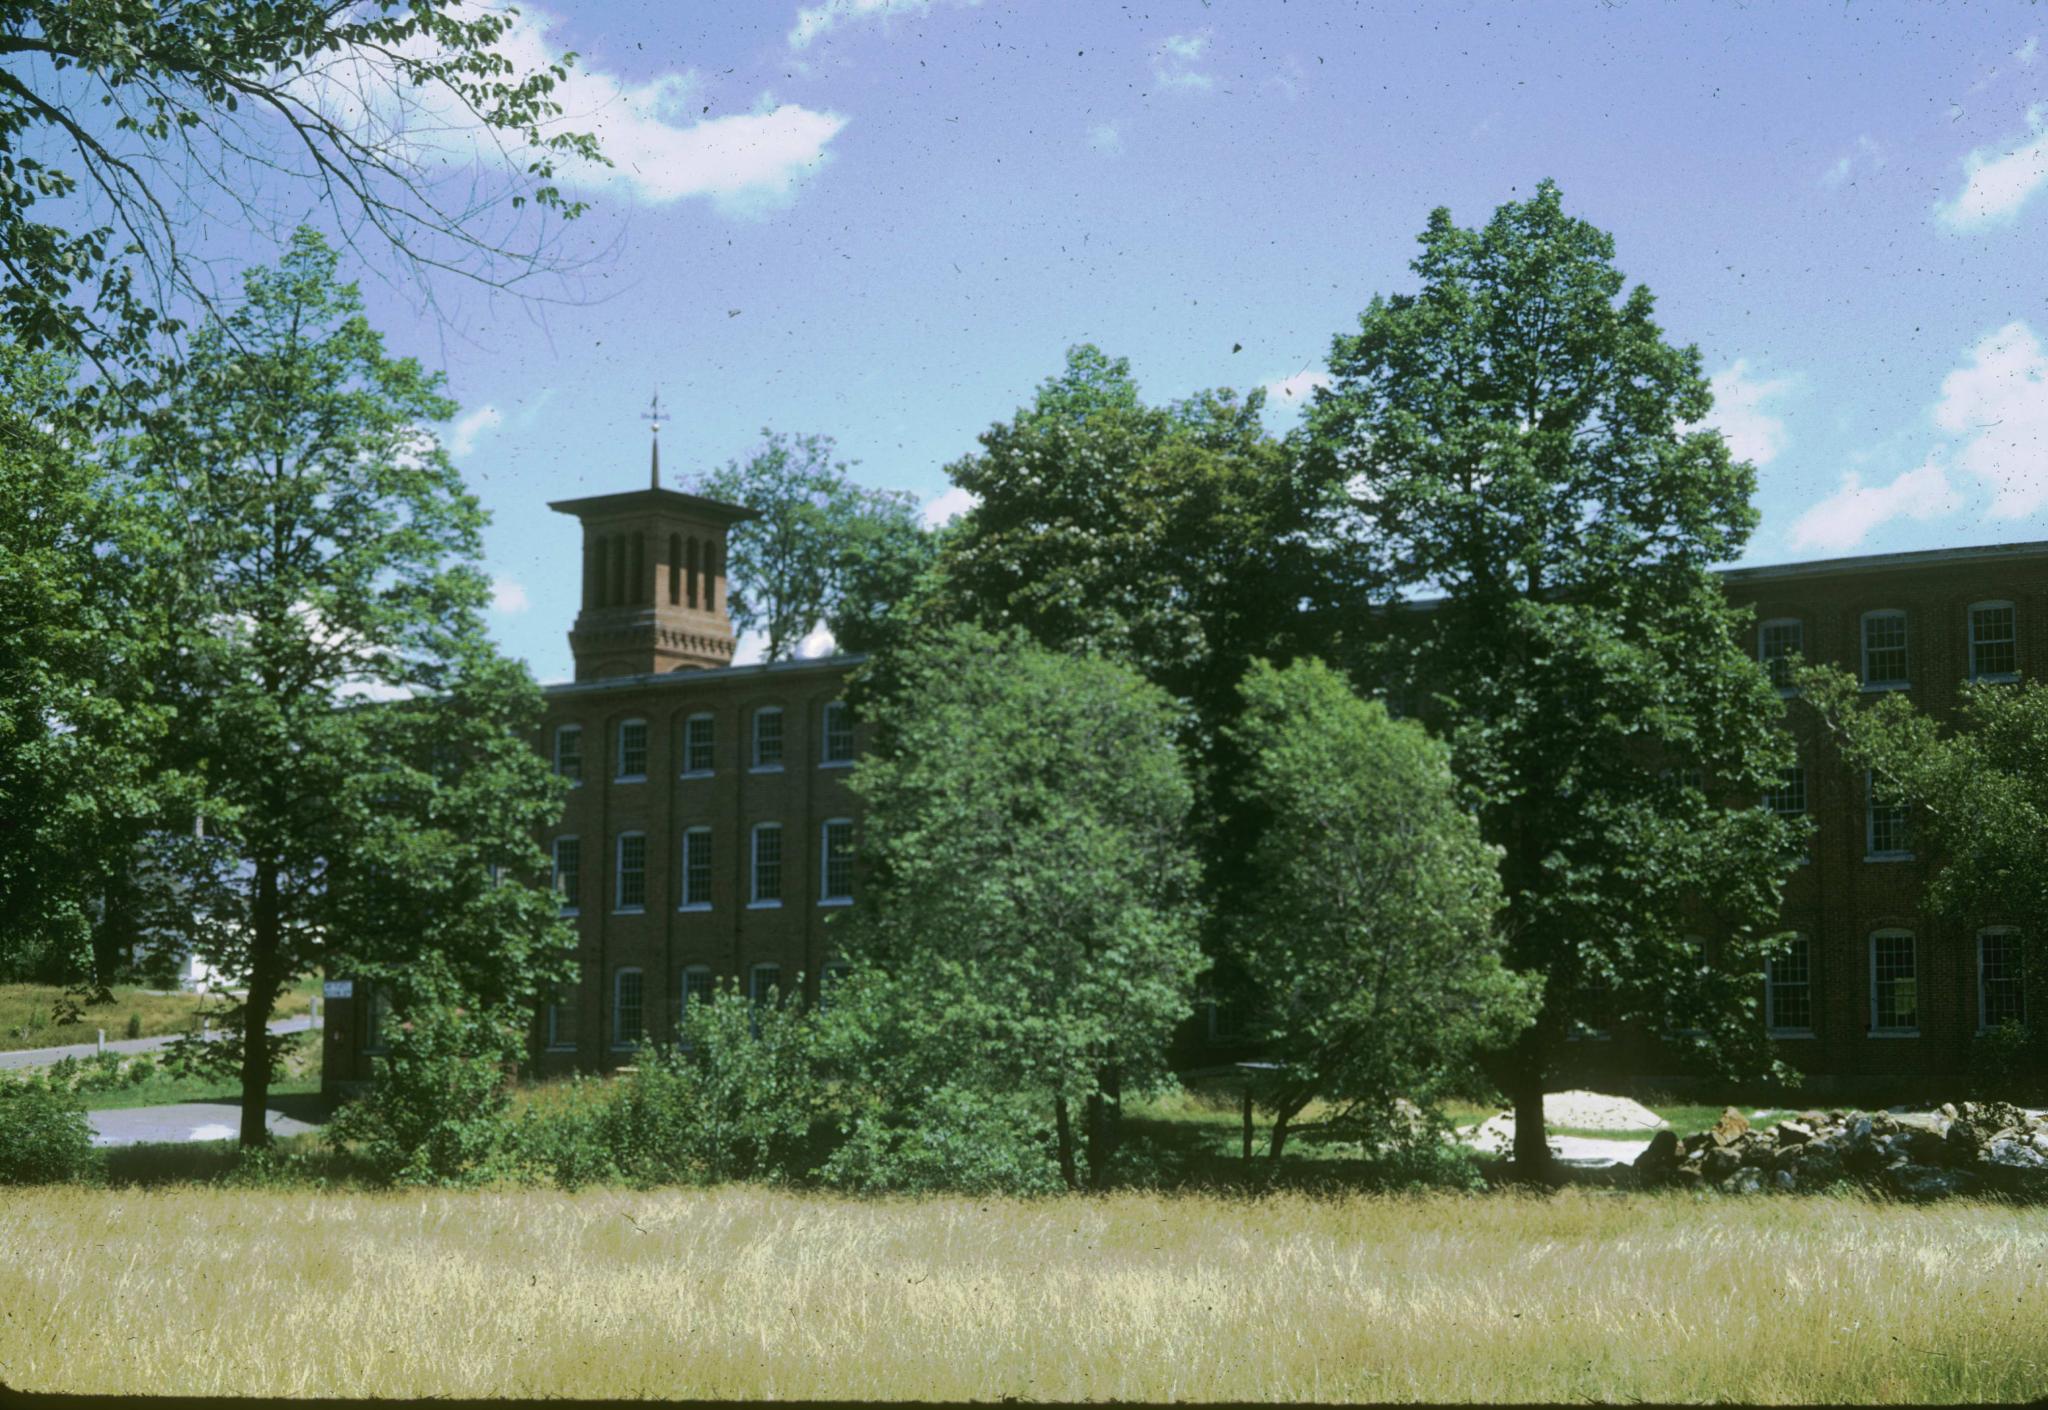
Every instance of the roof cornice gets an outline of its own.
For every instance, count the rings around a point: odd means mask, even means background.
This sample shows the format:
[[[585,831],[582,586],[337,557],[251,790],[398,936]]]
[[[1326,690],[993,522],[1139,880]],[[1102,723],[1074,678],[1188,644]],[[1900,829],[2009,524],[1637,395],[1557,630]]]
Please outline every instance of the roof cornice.
[[[826,657],[755,663],[745,665],[610,677],[590,681],[550,683],[541,687],[548,698],[652,687],[680,688],[707,681],[718,681],[753,676],[800,674],[848,669],[868,660],[868,653],[843,653]]]
[[[2048,559],[2048,540],[1854,556],[1769,565],[1716,569],[1718,575],[1731,584],[1763,583],[1802,578],[1861,572],[1911,570],[2035,558]]]

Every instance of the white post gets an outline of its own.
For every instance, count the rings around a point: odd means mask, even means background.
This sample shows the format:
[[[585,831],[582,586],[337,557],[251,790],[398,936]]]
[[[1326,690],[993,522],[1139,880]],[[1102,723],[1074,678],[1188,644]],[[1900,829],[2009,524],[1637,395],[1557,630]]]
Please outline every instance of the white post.
[[[104,1029],[97,1029],[97,1050],[100,1054],[104,1054],[105,1050],[105,1034]]]

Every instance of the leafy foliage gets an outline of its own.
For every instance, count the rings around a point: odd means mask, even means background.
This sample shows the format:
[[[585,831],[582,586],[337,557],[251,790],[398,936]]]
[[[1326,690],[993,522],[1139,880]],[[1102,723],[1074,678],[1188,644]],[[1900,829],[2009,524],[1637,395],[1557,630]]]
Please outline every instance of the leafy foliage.
[[[813,434],[790,436],[764,429],[762,446],[745,462],[736,460],[703,478],[702,493],[755,509],[760,517],[735,525],[727,538],[731,584],[727,607],[737,630],[764,633],[766,660],[786,659],[820,623],[851,630],[856,639],[874,637],[894,600],[915,579],[927,555],[914,498],[904,493],[866,489],[847,478],[848,464],[836,461],[832,438]]]
[[[394,1013],[388,1055],[375,1059],[375,1080],[366,1095],[344,1106],[328,1129],[330,1140],[352,1144],[356,1157],[378,1178],[398,1185],[458,1185],[486,1179],[500,1172],[511,1129],[507,1116],[510,1078],[520,1049],[520,1029],[505,1019],[424,1000]]]
[[[1260,879],[1230,923],[1235,952],[1265,996],[1251,1029],[1262,1051],[1283,1064],[1264,1086],[1274,1119],[1271,1155],[1278,1163],[1292,1119],[1318,1097],[1344,1107],[1340,1123],[1378,1139],[1413,1122],[1399,1100],[1423,1103],[1470,1088],[1478,1052],[1510,1041],[1534,1017],[1538,988],[1503,968],[1494,920],[1501,903],[1496,850],[1482,841],[1449,767],[1448,751],[1413,722],[1391,720],[1380,702],[1360,700],[1343,678],[1318,661],[1304,660],[1282,671],[1259,662],[1241,685],[1246,710],[1233,728],[1248,763],[1240,799],[1261,825],[1251,869]]]
[[[62,1182],[79,1178],[89,1167],[92,1155],[92,1129],[75,1095],[56,1083],[0,1077],[0,1185]]]
[[[1784,826],[1759,809],[1717,807],[1683,775],[1696,768],[1720,797],[1754,800],[1792,760],[1777,698],[1739,640],[1740,614],[1728,605],[1709,567],[1737,554],[1755,522],[1753,470],[1701,423],[1712,402],[1697,350],[1666,343],[1647,288],[1627,289],[1608,234],[1565,214],[1558,188],[1546,181],[1531,200],[1503,205],[1483,229],[1462,229],[1438,209],[1420,240],[1418,292],[1376,299],[1331,349],[1332,385],[1309,411],[1310,450],[1326,481],[1351,486],[1350,558],[1362,576],[1351,606],[1363,674],[1443,733],[1459,778],[1476,792],[1483,836],[1502,847],[1509,963],[1545,978],[1543,1010],[1500,1067],[1518,1104],[1518,1156],[1534,1168],[1547,1163],[1537,1104],[1560,1041],[1574,1022],[1708,1028],[1696,1055],[1729,1072],[1768,1064],[1755,998],[1793,848]],[[1683,995],[1668,976],[1697,969],[1683,939],[1689,930],[1713,933],[1720,982]],[[1695,1003],[1719,1006],[1703,1025]]]
[[[25,348],[52,347],[111,369],[124,361],[139,369],[124,390],[142,398],[151,338],[181,326],[167,311],[180,298],[208,299],[205,259],[184,241],[193,205],[231,224],[268,232],[273,216],[255,191],[281,174],[304,183],[413,269],[459,268],[485,278],[518,230],[492,215],[526,206],[564,218],[582,211],[554,185],[559,159],[603,161],[592,137],[556,127],[562,109],[552,96],[574,56],[530,72],[517,72],[500,49],[516,13],[444,0],[381,0],[338,6],[323,0],[218,0],[169,6],[148,0],[6,0],[0,14],[0,196],[0,329]],[[507,190],[482,197],[468,181],[444,187],[423,113],[436,113],[443,131],[471,123],[507,142]]]
[[[1196,869],[1185,834],[1190,791],[1173,746],[1175,712],[1167,697],[1118,664],[1054,655],[1021,636],[956,627],[933,633],[889,664],[893,692],[877,712],[878,742],[856,767],[851,785],[862,801],[863,904],[833,921],[854,974],[835,991],[835,1019],[853,1033],[855,1108],[898,1116],[924,1107],[946,1086],[992,1098],[1031,1093],[1053,1108],[1063,1177],[1080,1180],[1072,1117],[1085,1107],[1090,1179],[1106,1179],[1118,1092],[1162,1079],[1167,1038],[1191,1008],[1191,985],[1203,963],[1196,942]]]

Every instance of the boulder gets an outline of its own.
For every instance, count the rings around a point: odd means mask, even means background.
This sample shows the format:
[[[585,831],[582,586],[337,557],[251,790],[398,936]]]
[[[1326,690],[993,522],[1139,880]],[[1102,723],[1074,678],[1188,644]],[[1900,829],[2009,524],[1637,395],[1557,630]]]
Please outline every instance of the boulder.
[[[1675,1133],[1667,1127],[1654,1132],[1647,1149],[1633,1161],[1634,1169],[1646,1175],[1667,1175],[1678,1166],[1680,1158],[1680,1145]]]
[[[1907,1132],[1926,1132],[1938,1137],[1944,1136],[1952,1119],[1938,1113],[1897,1112],[1891,1114],[1893,1122],[1901,1130]]]
[[[1749,1122],[1737,1108],[1730,1106],[1725,1108],[1716,1124],[1707,1134],[1714,1145],[1721,1146],[1732,1145],[1749,1130]]]
[[[1798,1180],[1793,1170],[1782,1168],[1774,1171],[1771,1177],[1773,1188],[1782,1193],[1792,1193],[1798,1188]]]
[[[1942,1135],[1929,1128],[1908,1128],[1894,1143],[1902,1142],[1908,1158],[1916,1164],[1933,1165],[1940,1163],[1941,1154],[1948,1148]]]
[[[1723,1182],[1722,1188],[1732,1194],[1759,1194],[1765,1190],[1765,1178],[1763,1172],[1755,1167],[1745,1166],[1738,1169]]]
[[[1801,1184],[1807,1188],[1820,1188],[1835,1182],[1843,1177],[1844,1169],[1840,1154],[1833,1143],[1817,1141],[1798,1148],[1797,1168]]]
[[[1883,1181],[1885,1188],[1900,1198],[1922,1200],[1974,1193],[1981,1188],[1982,1180],[1971,1171],[1946,1169],[1911,1163],[1903,1163],[1886,1170]]]
[[[1807,1143],[1813,1139],[1815,1133],[1813,1127],[1801,1121],[1787,1121],[1778,1123],[1775,1129],[1775,1135],[1779,1145],[1784,1146]]]
[[[2035,1149],[2032,1144],[2012,1137],[2002,1137],[1989,1142],[1979,1154],[1973,1169],[1992,1187],[2006,1193],[2030,1197],[2048,1196],[2048,1156]]]
[[[1717,1146],[1707,1150],[1700,1164],[1701,1173],[1708,1181],[1717,1183],[1729,1177],[1742,1167],[1741,1157],[1735,1150],[1725,1147]]]

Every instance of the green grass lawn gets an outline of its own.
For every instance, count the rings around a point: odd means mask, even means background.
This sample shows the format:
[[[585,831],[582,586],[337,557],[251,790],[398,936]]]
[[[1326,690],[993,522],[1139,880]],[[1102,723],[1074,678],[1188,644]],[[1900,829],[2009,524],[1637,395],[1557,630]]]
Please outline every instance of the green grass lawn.
[[[159,1053],[111,1054],[33,1070],[65,1083],[87,1110],[125,1109],[193,1101],[239,1101],[242,1092],[236,1078],[177,1074],[161,1066]],[[301,1033],[289,1037],[282,1076],[270,1085],[271,1095],[309,1095],[320,1090],[320,1045],[315,1034]],[[12,1075],[0,1072],[0,1080]]]
[[[90,1006],[78,1022],[60,1025],[51,1020],[65,994],[59,986],[8,984],[0,986],[0,1052],[91,1043],[102,1029],[110,1042],[128,1038],[175,1035],[197,1027],[202,1015],[217,1015],[229,1001],[224,997],[180,992],[154,993],[135,986],[115,987],[109,1003]],[[305,1015],[320,987],[318,978],[306,978],[279,999],[277,1018]],[[130,1032],[131,1019],[137,1031]]]

